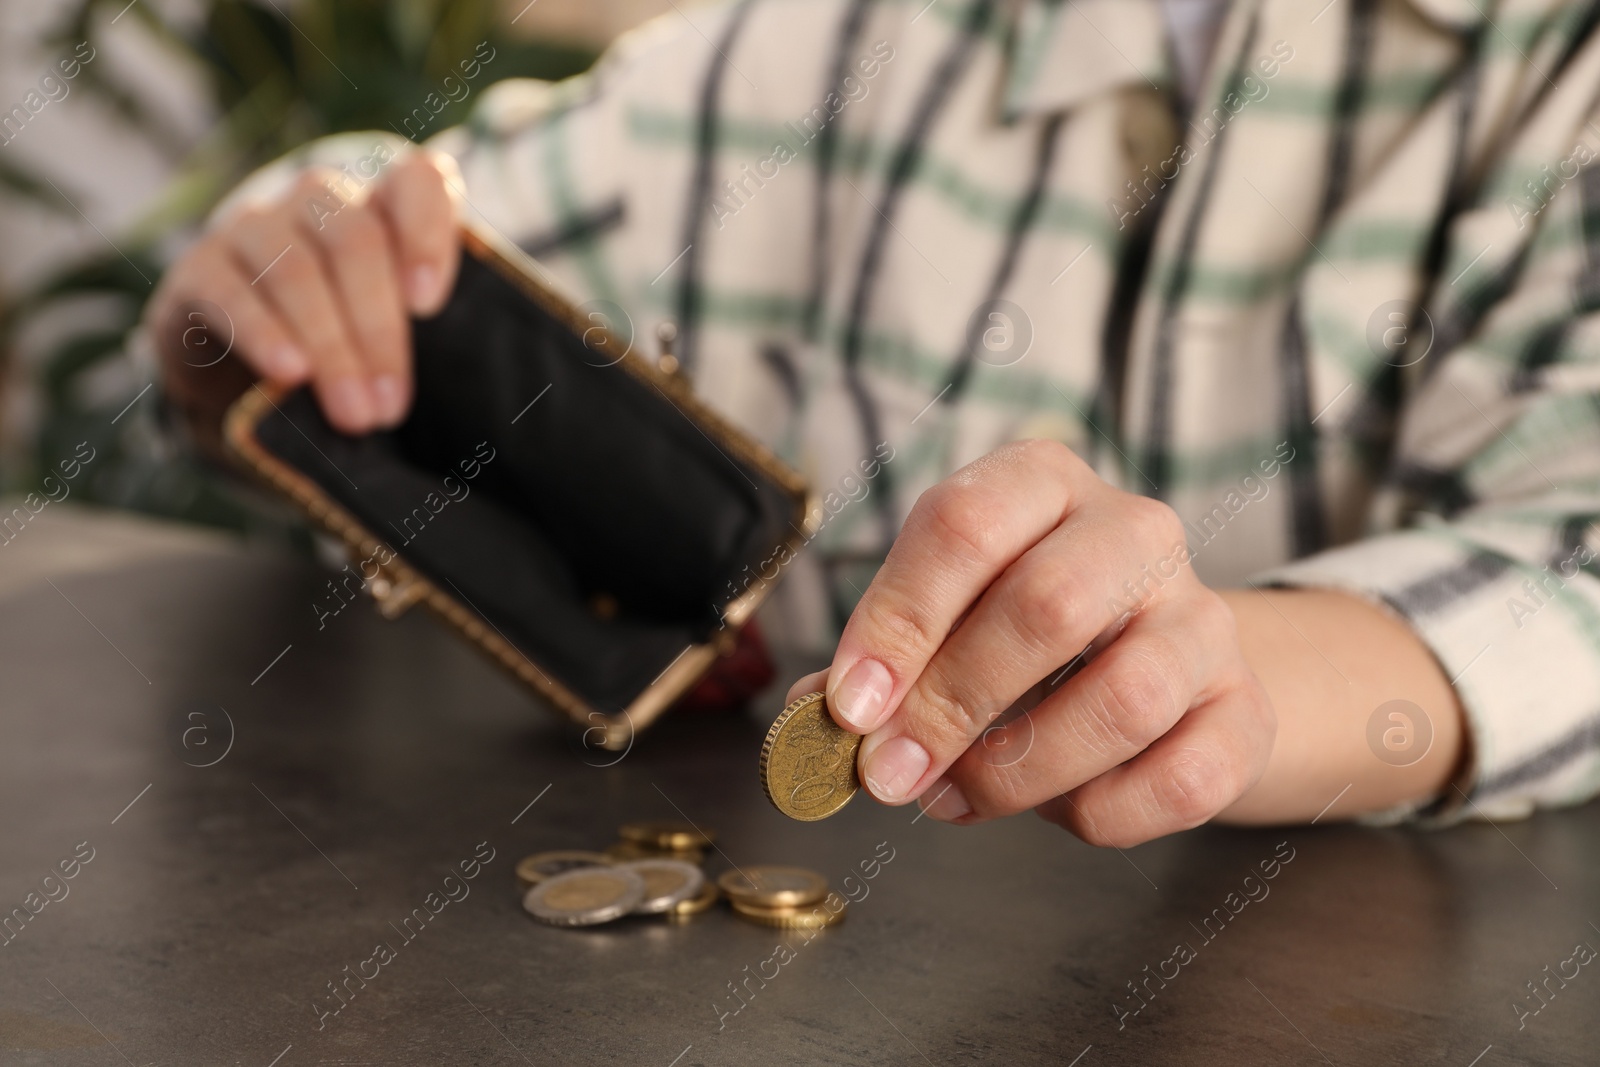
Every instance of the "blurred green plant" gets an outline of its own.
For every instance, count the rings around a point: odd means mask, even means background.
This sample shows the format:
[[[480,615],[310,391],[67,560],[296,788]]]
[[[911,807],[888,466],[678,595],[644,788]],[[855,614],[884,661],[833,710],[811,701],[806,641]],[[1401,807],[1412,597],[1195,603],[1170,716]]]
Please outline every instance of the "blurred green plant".
[[[83,323],[59,335],[38,360],[39,427],[31,455],[21,469],[4,472],[6,489],[34,488],[55,461],[86,439],[98,450],[96,460],[74,497],[169,517],[250,530],[282,532],[282,521],[254,510],[215,470],[167,442],[155,418],[161,383],[143,380],[128,355],[129,340],[175,236],[193,229],[222,196],[248,173],[312,138],[345,130],[396,129],[399,121],[433,92],[486,39],[496,51],[483,83],[515,75],[557,79],[583,71],[594,61],[592,51],[507,38],[496,0],[208,0],[201,19],[169,23],[149,4],[112,0],[81,0],[49,43],[67,49],[86,39],[92,43],[119,12],[136,19],[180,62],[191,65],[210,92],[217,121],[197,143],[105,63],[86,64],[77,83],[176,162],[176,175],[146,215],[103,254],[80,260],[0,304],[0,359],[8,355],[29,325],[46,318]],[[72,190],[0,158],[0,195],[24,198],[44,209],[75,219]],[[472,99],[446,105],[426,133],[463,120]],[[80,305],[94,313],[74,315]]]

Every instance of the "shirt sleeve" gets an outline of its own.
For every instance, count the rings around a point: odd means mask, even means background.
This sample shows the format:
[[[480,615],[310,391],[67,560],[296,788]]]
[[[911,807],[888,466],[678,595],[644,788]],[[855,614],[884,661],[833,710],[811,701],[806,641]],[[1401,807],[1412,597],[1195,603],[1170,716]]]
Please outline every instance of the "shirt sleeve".
[[[1413,322],[1414,340],[1434,344],[1417,365],[1404,368],[1411,397],[1399,410],[1397,455],[1385,485],[1374,492],[1373,519],[1399,529],[1281,566],[1256,577],[1259,584],[1340,589],[1382,606],[1407,622],[1437,658],[1465,710],[1470,746],[1469,766],[1435,801],[1386,813],[1379,820],[1416,818],[1435,823],[1524,817],[1538,808],[1578,804],[1600,793],[1600,547],[1595,525],[1600,516],[1600,167],[1560,168],[1542,186],[1490,175],[1481,202],[1454,224],[1452,256],[1465,265],[1497,233],[1504,256],[1491,251],[1477,276],[1447,265],[1431,317]],[[1600,141],[1580,130],[1577,143]]]

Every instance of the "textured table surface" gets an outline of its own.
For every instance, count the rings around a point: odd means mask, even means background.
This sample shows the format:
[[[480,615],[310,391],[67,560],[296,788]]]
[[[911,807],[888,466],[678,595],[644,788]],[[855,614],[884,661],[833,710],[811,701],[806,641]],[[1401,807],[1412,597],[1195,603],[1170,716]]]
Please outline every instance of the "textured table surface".
[[[860,799],[825,824],[789,823],[765,802],[754,774],[760,739],[780,694],[750,717],[661,723],[612,766],[424,615],[385,624],[360,603],[316,626],[317,573],[263,553],[181,546],[105,566],[7,576],[0,612],[0,914],[20,908],[0,949],[0,1063],[64,1065],[545,1064],[1252,1064],[1591,1064],[1600,1061],[1600,966],[1573,963],[1578,943],[1600,947],[1600,807],[1435,834],[1322,826],[1270,832],[1200,831],[1124,852],[1092,850],[1029,815],[983,828],[953,829]],[[681,815],[721,832],[710,867],[775,861],[815,867],[858,898],[845,924],[808,938],[745,924],[721,909],[685,926],[633,921],[581,933],[540,927],[521,913],[511,867],[531,850],[606,846],[624,820]],[[493,850],[474,880],[449,875]],[[45,880],[65,860],[75,878]]]

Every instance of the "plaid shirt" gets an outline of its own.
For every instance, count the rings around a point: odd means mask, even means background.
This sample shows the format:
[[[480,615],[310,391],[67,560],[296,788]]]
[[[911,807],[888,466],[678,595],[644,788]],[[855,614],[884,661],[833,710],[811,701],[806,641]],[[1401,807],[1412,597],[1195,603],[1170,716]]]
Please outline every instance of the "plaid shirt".
[[[1509,817],[1590,797],[1600,786],[1600,567],[1591,560],[1600,489],[1600,169],[1583,166],[1600,152],[1600,3],[1541,0],[1237,0],[1232,3],[1193,111],[1181,114],[1157,0],[738,0],[667,17],[623,39],[592,74],[560,85],[515,81],[489,88],[467,122],[431,142],[460,160],[468,213],[525,248],[578,296],[625,308],[639,337],[668,317],[679,324],[679,357],[705,397],[801,467],[824,496],[825,522],[764,616],[784,640],[824,642],[842,623],[918,493],[987,450],[1020,437],[1055,437],[1088,458],[1109,482],[1168,501],[1187,522],[1197,570],[1207,582],[1348,589],[1404,617],[1452,678],[1471,725],[1470,804],[1441,801],[1430,815]],[[344,161],[371,152],[372,135],[319,141],[300,160]]]

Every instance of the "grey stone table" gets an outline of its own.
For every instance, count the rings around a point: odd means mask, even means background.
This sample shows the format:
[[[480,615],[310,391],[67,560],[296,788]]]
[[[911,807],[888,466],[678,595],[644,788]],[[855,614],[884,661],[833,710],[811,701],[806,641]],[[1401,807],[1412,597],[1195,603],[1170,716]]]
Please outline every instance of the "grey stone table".
[[[386,624],[358,604],[316,627],[317,573],[295,562],[152,526],[126,538],[138,551],[63,551],[105,529],[64,511],[0,552],[0,913],[12,915],[0,953],[0,1063],[61,1065],[558,1064],[1220,1064],[1594,1064],[1600,1060],[1600,967],[1578,962],[1600,933],[1600,807],[1435,834],[1322,826],[1267,832],[1204,830],[1123,852],[1094,850],[1030,816],[978,829],[953,829],[860,800],[826,824],[792,824],[767,806],[754,775],[759,741],[777,695],[749,718],[664,722],[608,767],[505,678],[424,616]],[[858,897],[846,922],[811,939],[745,924],[721,909],[681,927],[638,920],[582,933],[541,927],[520,912],[511,867],[527,851],[607,845],[623,820],[682,815],[720,830],[724,863],[791,862],[818,868]]]

